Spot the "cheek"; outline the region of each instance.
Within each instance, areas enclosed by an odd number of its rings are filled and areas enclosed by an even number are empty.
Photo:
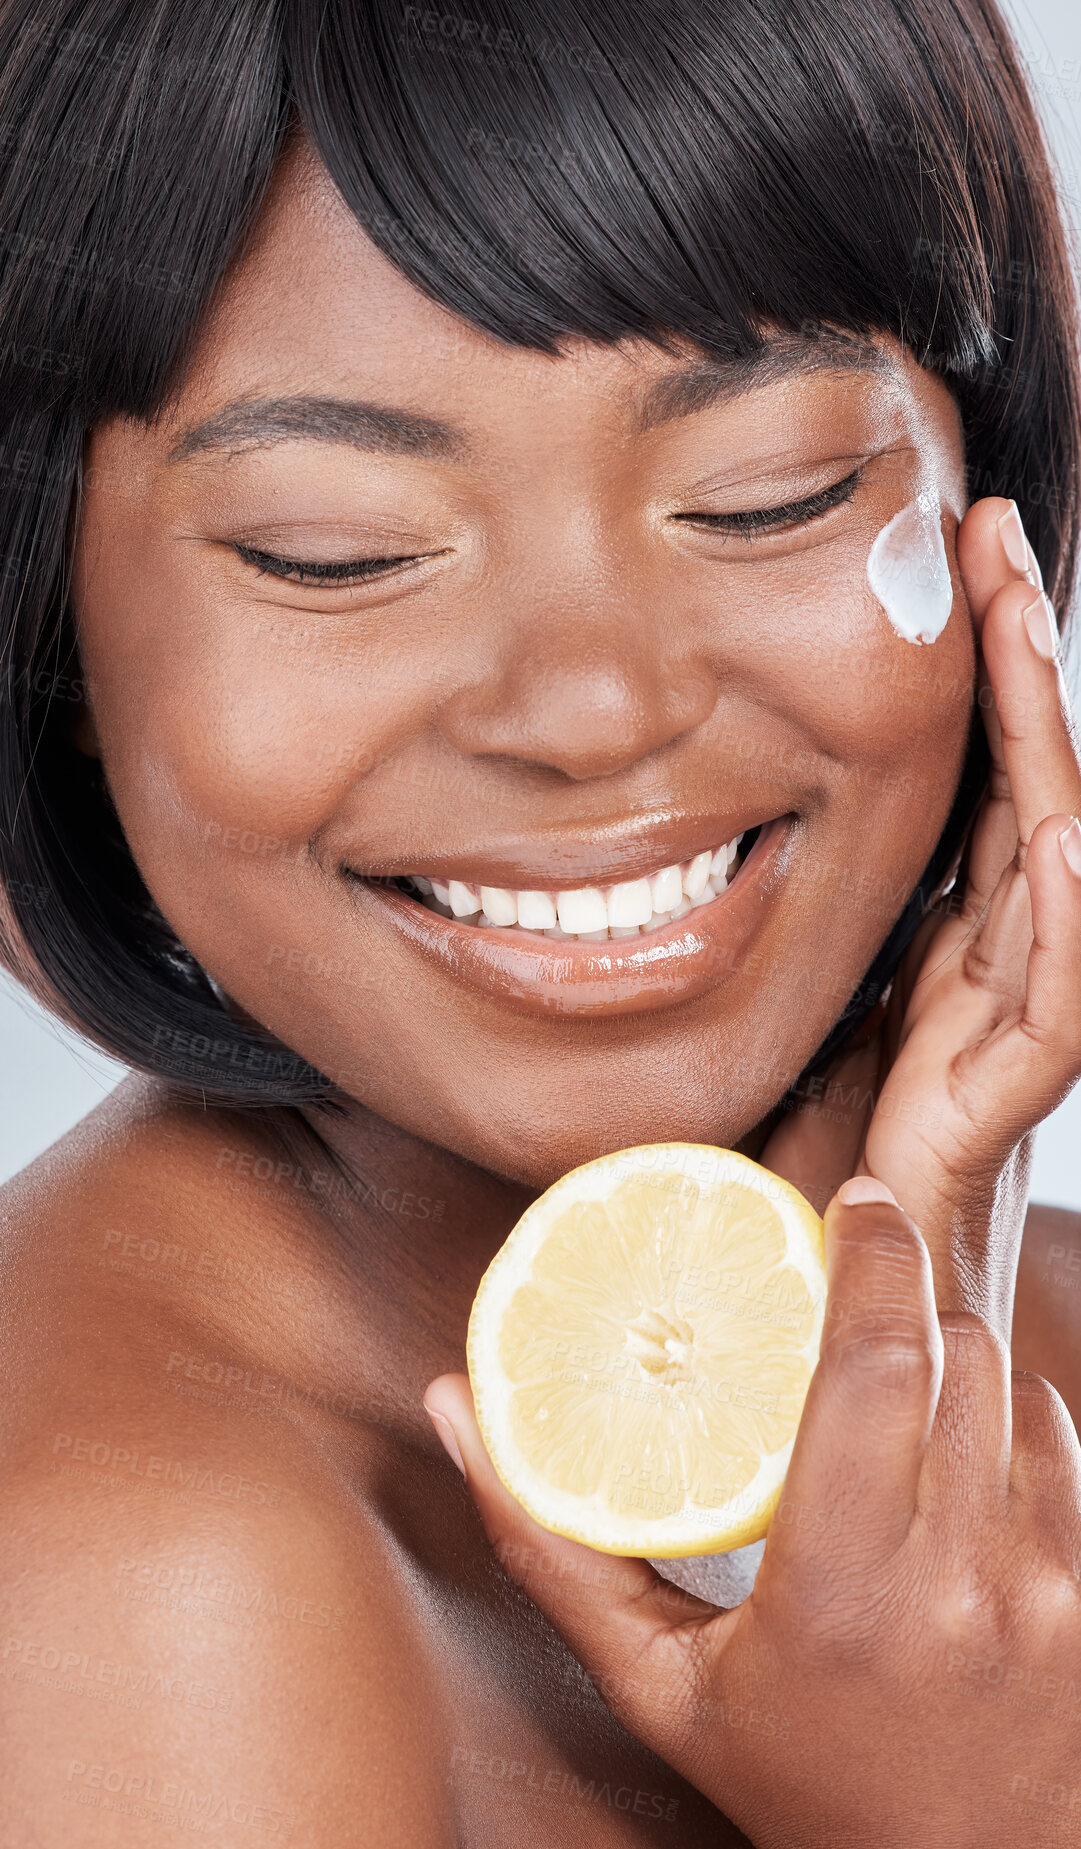
[[[963,753],[974,689],[975,655],[971,618],[951,546],[943,553],[944,572],[920,607],[936,601],[939,617],[948,599],[949,614],[932,645],[904,639],[869,583],[867,564],[876,534],[861,533],[817,564],[809,553],[784,562],[759,607],[768,611],[768,635],[763,639],[761,618],[755,639],[748,632],[745,658],[765,675],[757,690],[762,701],[792,718],[804,748],[825,758],[833,767],[837,789],[844,787],[847,772],[856,790],[861,766],[892,767],[923,788],[932,788],[950,778]],[[905,568],[926,577],[924,565],[909,558]],[[923,594],[918,591],[909,597],[913,607]]]
[[[155,582],[145,568],[118,587],[118,595],[87,613],[81,638],[108,777],[129,840],[141,865],[166,870],[182,859],[189,874],[205,845],[243,834],[303,846],[415,721],[425,690],[350,636],[312,613],[251,605],[211,609],[180,580]]]

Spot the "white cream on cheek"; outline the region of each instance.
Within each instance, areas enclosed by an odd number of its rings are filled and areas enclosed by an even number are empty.
[[[952,606],[953,593],[948,562],[941,531],[941,511],[937,495],[930,489],[921,489],[915,500],[902,509],[877,535],[867,561],[867,579],[898,637],[913,643],[934,643],[944,627]]]

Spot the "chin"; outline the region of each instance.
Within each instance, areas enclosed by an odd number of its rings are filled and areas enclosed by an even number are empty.
[[[598,1086],[582,1109],[548,1112],[542,1117],[508,1106],[500,1121],[471,1119],[429,1138],[494,1175],[531,1188],[545,1189],[571,1170],[598,1157],[624,1148],[670,1141],[699,1143],[733,1149],[769,1111],[744,1101],[645,1095],[630,1103]]]

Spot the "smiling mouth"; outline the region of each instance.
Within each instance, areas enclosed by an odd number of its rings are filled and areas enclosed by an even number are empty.
[[[524,1014],[595,1019],[652,1012],[696,999],[738,975],[753,952],[750,948],[774,914],[799,835],[799,818],[790,811],[693,856],[658,868],[659,850],[643,841],[638,877],[609,885],[495,887],[468,877],[469,863],[432,865],[426,870],[362,874],[343,866],[361,901],[364,922],[391,931],[402,945],[457,988],[466,987]],[[510,855],[483,870],[513,876]],[[521,863],[537,881],[531,858]],[[508,923],[496,923],[491,908]]]
[[[441,881],[421,874],[404,874],[385,883],[430,911],[476,929],[495,928],[519,937],[595,943],[643,938],[658,933],[726,892],[761,832],[760,824],[711,849],[704,849],[688,860],[672,863],[646,876],[612,885],[559,889],[494,887],[469,879]]]

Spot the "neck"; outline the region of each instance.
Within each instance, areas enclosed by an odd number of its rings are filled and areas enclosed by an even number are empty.
[[[323,1208],[323,1263],[333,1278],[333,1298],[343,1312],[331,1340],[346,1344],[384,1400],[387,1396],[418,1413],[422,1390],[436,1373],[464,1368],[466,1331],[471,1306],[482,1274],[536,1192],[495,1175],[388,1122],[351,1100],[343,1099],[340,1111],[328,1112],[306,1106],[300,1113],[303,1125],[319,1139],[305,1159],[312,1178],[323,1177],[316,1191]],[[319,1167],[318,1145],[326,1152]]]

